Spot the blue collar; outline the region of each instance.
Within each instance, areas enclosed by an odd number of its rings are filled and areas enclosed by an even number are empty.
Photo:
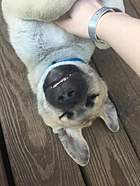
[[[57,63],[66,62],[71,62],[69,61],[74,62],[80,62],[85,64],[87,63],[83,60],[79,58],[65,58],[67,59],[57,60],[52,62],[49,66],[50,66]]]

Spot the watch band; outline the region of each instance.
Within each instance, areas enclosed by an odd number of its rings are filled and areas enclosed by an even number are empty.
[[[102,16],[110,12],[122,12],[121,10],[117,8],[107,7],[102,7],[101,9],[97,10],[95,14],[92,17],[89,23],[88,27],[88,31],[89,35],[93,42],[95,42],[95,43],[97,47],[102,49],[106,49],[110,47],[105,41],[98,38],[96,34],[96,29],[99,21]]]

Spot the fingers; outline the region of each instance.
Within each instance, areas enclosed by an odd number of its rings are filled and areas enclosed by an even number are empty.
[[[75,35],[86,38],[89,38],[88,29],[88,24],[90,20],[93,15],[101,6],[101,5],[97,3],[97,0],[78,0],[69,12],[68,11],[69,18],[63,18],[56,21],[56,24],[68,32],[69,32]]]

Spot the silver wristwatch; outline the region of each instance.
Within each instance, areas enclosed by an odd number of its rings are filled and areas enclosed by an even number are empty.
[[[112,12],[122,12],[121,10],[117,8],[107,7],[103,7],[97,11],[96,12],[92,17],[89,23],[88,27],[88,31],[89,35],[93,42],[95,42],[95,43],[97,47],[102,49],[106,49],[110,47],[106,42],[98,38],[96,34],[96,28],[101,17],[107,13]]]

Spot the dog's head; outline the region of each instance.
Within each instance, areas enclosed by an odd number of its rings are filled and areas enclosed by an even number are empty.
[[[90,125],[92,121],[98,117],[102,117],[107,124],[110,129],[115,131],[118,130],[118,127],[113,129],[114,125],[111,126],[112,120],[110,124],[107,116],[111,116],[112,111],[114,107],[108,113],[108,108],[107,111],[105,105],[107,98],[107,88],[105,84],[101,78],[97,74],[89,65],[77,60],[78,61],[67,61],[59,62],[50,66],[47,70],[43,75],[40,81],[38,88],[38,96],[37,94],[39,112],[46,124],[52,127],[55,133],[58,133],[60,139],[64,147],[67,152],[78,164],[82,165],[86,165],[88,161],[89,157],[89,150],[88,146],[81,133],[81,129]],[[109,109],[112,107],[108,107]]]
[[[38,88],[38,100],[42,109],[44,109],[45,113],[47,114],[47,118],[46,123],[50,125],[53,129],[54,127],[75,128],[84,128],[87,122],[97,117],[100,112],[100,110],[107,97],[107,88],[105,84],[102,80],[93,69],[89,65],[77,60],[76,62],[70,61],[65,62],[61,62],[51,65],[43,75],[40,81]]]

